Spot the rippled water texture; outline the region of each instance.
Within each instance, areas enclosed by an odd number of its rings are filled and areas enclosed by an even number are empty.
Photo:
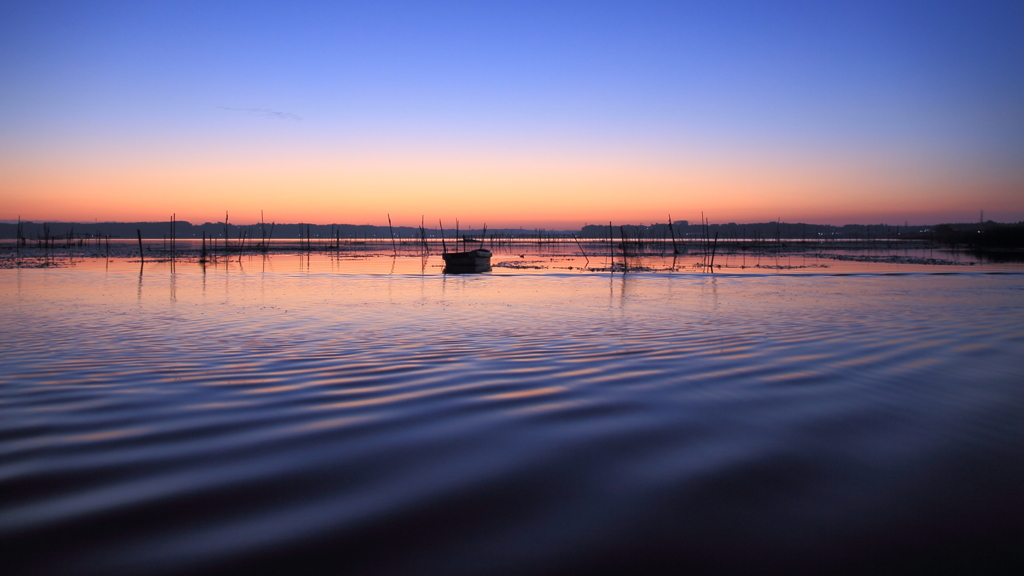
[[[687,274],[382,275],[287,271],[153,267],[140,277],[136,265],[0,271],[0,540],[5,573],[214,573],[469,574],[684,573],[780,569],[817,572],[983,567],[1024,566],[1024,274],[730,276]]]

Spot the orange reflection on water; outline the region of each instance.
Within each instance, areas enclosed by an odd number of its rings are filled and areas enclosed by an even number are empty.
[[[485,400],[505,400],[525,398],[550,395],[567,391],[567,388],[560,386],[551,386],[547,387],[526,389],[518,391],[489,395],[482,398]]]

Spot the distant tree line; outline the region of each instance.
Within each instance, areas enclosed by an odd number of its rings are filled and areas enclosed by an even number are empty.
[[[996,223],[991,220],[983,223],[973,224],[943,224],[935,227],[932,238],[936,241],[953,246],[964,246],[975,249],[987,250],[994,249],[1019,249],[1024,248],[1024,222],[1013,224]]]
[[[860,240],[881,239],[927,239],[933,227],[900,225],[874,224],[869,225],[855,224],[839,226],[805,223],[774,222],[709,224],[705,231],[700,224],[691,224],[686,221],[672,222],[671,229],[668,223],[656,223],[648,225],[613,225],[611,230],[613,238],[620,238],[623,230],[628,237],[668,238],[674,234],[679,238],[700,238],[707,234],[712,237],[717,234],[721,239],[806,239],[839,238]],[[587,238],[607,238],[609,234],[609,224],[583,226],[580,235]]]

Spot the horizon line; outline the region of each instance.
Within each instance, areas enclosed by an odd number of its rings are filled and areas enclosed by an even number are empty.
[[[910,227],[952,225],[1003,224],[1020,224],[1024,221],[996,221],[991,219],[980,221],[953,221],[911,224],[906,220],[902,223],[876,222],[848,222],[844,224],[837,224],[803,221],[790,222],[782,219],[754,222],[707,222],[711,226],[735,226],[774,224],[824,226],[840,228],[847,226],[895,226]],[[117,221],[113,220],[93,221],[0,219],[0,224],[69,224],[86,226],[92,225],[127,224],[166,224],[172,222],[170,218],[166,220],[133,220]],[[262,222],[264,225],[287,226],[301,225],[314,226],[347,226],[360,227],[365,226],[387,228],[392,225],[387,223],[379,224],[365,223],[361,224],[337,222],[323,223],[297,221],[295,222]],[[588,226],[604,226],[608,224],[586,222],[575,228],[547,228],[540,226],[486,226],[492,230],[542,230],[552,232],[580,230]],[[175,223],[187,224],[191,226],[224,225],[240,227],[245,226],[259,226],[261,222],[243,223],[236,223],[220,221],[206,221],[198,224],[187,220],[173,219]],[[639,222],[633,223],[621,222],[615,226],[646,226],[667,225],[669,222],[652,221],[646,224]],[[393,228],[419,228],[419,225],[393,224]],[[685,223],[692,226],[688,219],[673,220],[673,224]],[[483,226],[463,228],[466,230],[483,230]],[[424,229],[438,229],[433,227],[424,225]]]

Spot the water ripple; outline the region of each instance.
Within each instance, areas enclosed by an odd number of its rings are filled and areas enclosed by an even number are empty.
[[[1017,275],[780,276],[561,275],[456,279],[315,274],[178,274],[170,299],[166,277],[111,276],[80,270],[0,270],[4,300],[0,351],[0,528],[10,573],[87,573],[291,571],[330,573],[580,573],[613,569],[673,574],[682,565],[713,570],[891,568],[899,557],[956,562],[985,557],[1013,561],[1024,530],[1024,426],[1024,302]]]

